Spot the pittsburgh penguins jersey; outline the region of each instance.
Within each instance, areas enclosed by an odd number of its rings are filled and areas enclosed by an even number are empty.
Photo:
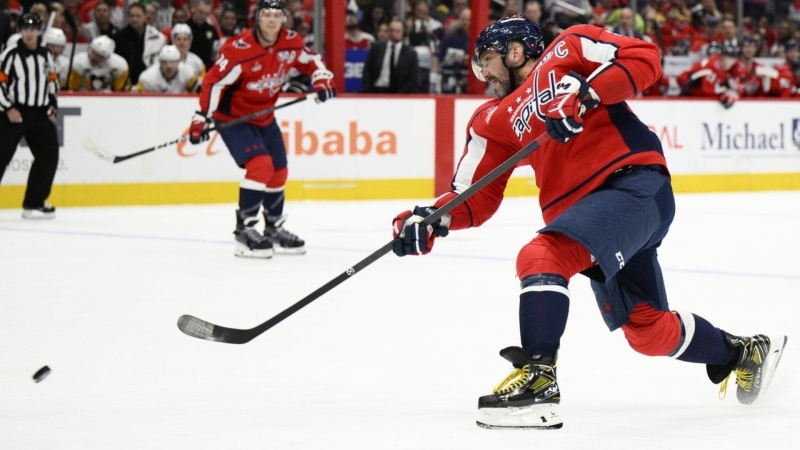
[[[112,91],[117,92],[130,90],[129,74],[127,61],[122,56],[112,53],[107,60],[96,66],[92,65],[88,56],[88,52],[78,54],[74,57],[73,68],[69,78],[70,89],[76,91]]]
[[[600,186],[614,171],[629,165],[666,165],[660,141],[635,115],[624,102],[660,79],[662,73],[659,50],[655,45],[638,39],[616,35],[602,28],[589,25],[578,25],[565,30],[541,55],[527,79],[514,91],[502,99],[489,101],[478,108],[468,123],[466,146],[452,183],[453,190],[437,199],[434,206],[439,207],[466,189],[528,144],[546,132],[545,115],[555,95],[557,83],[571,70],[584,77],[600,98],[600,105],[585,114],[583,131],[564,144],[550,139],[523,161],[534,169],[536,184],[540,190],[539,201],[545,223],[549,223],[578,200]],[[512,170],[509,170],[452,211],[451,229],[461,229],[481,225],[497,211]]]
[[[187,52],[185,57],[181,60],[187,67],[193,71],[196,76],[200,79],[205,75],[206,71],[205,65],[200,57],[195,54],[191,52]]]
[[[69,69],[69,58],[65,55],[62,54],[55,58],[55,65],[58,76],[59,86],[63,88],[66,87],[67,77],[67,73]]]
[[[137,85],[131,90],[138,92],[182,93],[194,92],[197,85],[197,77],[194,73],[195,70],[183,63],[179,63],[177,73],[172,79],[168,80],[165,78],[161,70],[160,64],[156,64],[146,69],[140,76]]]
[[[260,45],[255,35],[255,29],[250,29],[233,38],[228,39],[220,51],[220,56],[204,76],[200,98],[200,112],[207,115],[213,112],[213,117],[222,121],[226,121],[272,107],[276,104],[282,86],[289,79],[289,73],[292,68],[310,76],[315,70],[327,70],[320,55],[305,46],[301,37],[294,31],[282,29],[273,45],[265,48]],[[250,123],[260,126],[269,125],[274,119],[274,115],[270,113],[251,120]]]

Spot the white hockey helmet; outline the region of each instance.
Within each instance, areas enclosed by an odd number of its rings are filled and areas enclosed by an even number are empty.
[[[181,60],[181,56],[180,52],[176,46],[172,45],[165,45],[161,50],[158,57],[160,62],[178,62]]]
[[[64,47],[66,44],[66,38],[65,34],[62,29],[53,27],[48,30],[46,34],[45,40],[48,46],[49,45]]]
[[[188,35],[190,41],[192,40],[193,34],[191,29],[188,24],[182,23],[178,23],[173,26],[171,32],[170,37],[173,42],[176,35],[183,34]]]
[[[90,50],[97,54],[105,59],[109,58],[114,52],[115,48],[115,43],[109,36],[102,35],[93,39],[90,45]]]

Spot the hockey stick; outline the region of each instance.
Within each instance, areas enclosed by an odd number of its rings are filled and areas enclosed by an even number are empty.
[[[359,262],[299,301],[265,322],[251,329],[238,329],[219,326],[190,315],[182,315],[178,321],[178,327],[183,333],[196,338],[224,343],[237,344],[247,343],[295,313],[391,251],[394,241],[389,242]],[[462,203],[502,174],[512,169],[522,160],[552,138],[545,132],[465,190],[420,222],[420,226],[426,226],[436,221]]]
[[[65,9],[64,12],[64,16],[67,23],[73,31],[72,36],[72,42],[70,56],[67,73],[65,91],[71,91],[70,83],[72,72],[75,53],[78,42],[78,30],[77,25],[75,19],[70,11]]]
[[[121,162],[166,147],[180,143],[189,139],[189,136],[181,136],[180,138],[154,146],[149,148],[125,155],[114,155],[108,152],[86,136],[82,142],[84,149],[113,164]],[[295,99],[280,105],[261,110],[248,115],[237,118],[227,122],[222,123],[215,127],[213,126],[207,129],[208,133],[218,130],[227,128],[242,123],[285,107],[299,103],[316,94],[312,94]]]

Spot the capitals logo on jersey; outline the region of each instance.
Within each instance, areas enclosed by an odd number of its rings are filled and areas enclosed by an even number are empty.
[[[261,93],[268,89],[271,95],[276,95],[288,78],[288,73],[281,70],[277,73],[272,75],[267,74],[257,81],[247,83],[247,89]]]
[[[291,64],[295,59],[296,55],[296,51],[279,51],[277,54],[278,61],[285,63]]]
[[[544,122],[546,110],[545,106],[551,102],[555,96],[556,77],[555,72],[551,70],[547,75],[547,81],[540,82],[540,70],[537,69],[533,77],[533,84],[536,88],[535,94],[527,97],[525,102],[517,110],[511,117],[512,123],[512,127],[518,139],[521,141],[525,133],[531,131],[530,122],[534,115],[540,120]],[[531,88],[527,88],[526,93],[531,94]]]

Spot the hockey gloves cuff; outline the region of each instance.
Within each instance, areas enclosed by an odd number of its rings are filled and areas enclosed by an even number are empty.
[[[720,102],[724,107],[725,109],[729,109],[739,98],[737,91],[730,89],[723,93],[720,97]]]
[[[397,215],[393,220],[393,251],[397,256],[416,255],[423,255],[429,253],[432,249],[434,243],[434,239],[438,236],[444,237],[449,234],[449,229],[443,224],[441,218],[426,226],[422,226],[420,222],[433,213],[437,209],[432,207],[420,207],[416,206],[413,211],[405,211]]]
[[[316,103],[322,103],[331,98],[336,97],[336,90],[332,72],[328,70],[319,69],[312,73],[311,79],[313,91],[317,94]]]
[[[192,118],[191,124],[189,130],[189,139],[191,143],[196,145],[209,139],[209,133],[208,128],[212,121],[212,119],[197,111]]]
[[[555,98],[551,102],[548,110],[545,115],[546,128],[549,135],[554,139],[564,143],[583,130],[583,117],[586,112],[596,107],[599,103],[599,99],[594,91],[583,77],[571,71],[556,84]]]

